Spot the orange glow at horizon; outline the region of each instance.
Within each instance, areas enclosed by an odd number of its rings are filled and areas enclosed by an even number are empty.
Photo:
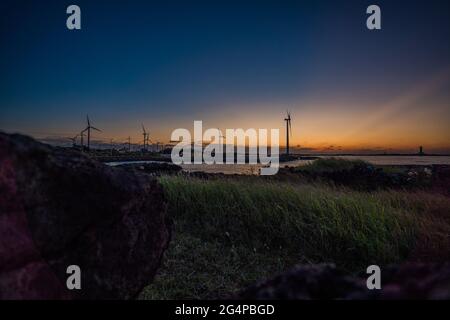
[[[440,90],[449,84],[450,67],[428,78],[383,104],[377,105],[367,102],[364,108],[337,101],[327,102],[322,101],[312,102],[281,103],[268,102],[264,104],[222,105],[212,106],[210,110],[197,111],[185,116],[170,115],[155,117],[145,117],[138,115],[134,118],[114,120],[95,117],[95,125],[104,131],[100,133],[94,133],[93,139],[109,143],[111,137],[116,144],[125,143],[129,135],[135,144],[142,143],[143,138],[141,125],[143,121],[152,142],[169,143],[171,132],[178,128],[186,128],[193,134],[193,120],[203,120],[203,132],[209,128],[218,128],[224,132],[226,128],[235,129],[280,129],[280,147],[284,148],[286,139],[285,116],[285,109],[290,109],[292,116],[292,135],[290,139],[290,147],[295,148],[336,151],[347,151],[368,149],[389,151],[398,150],[417,150],[419,146],[424,146],[425,150],[443,150],[450,153],[450,110],[448,100],[438,101],[431,99],[436,91]],[[85,124],[81,122],[75,126],[67,124],[68,131],[74,131]],[[59,128],[46,124],[47,130],[57,132]],[[72,132],[63,135],[71,138]],[[38,136],[30,131],[32,136]]]

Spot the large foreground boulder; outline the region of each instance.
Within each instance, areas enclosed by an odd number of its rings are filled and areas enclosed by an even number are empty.
[[[76,151],[50,147],[25,136],[0,134],[0,299],[126,299],[134,297],[152,280],[170,238],[170,224],[166,216],[166,207],[162,190],[157,181],[144,174],[106,166]],[[65,284],[69,275],[66,270],[71,264],[81,268],[81,289],[69,290]]]
[[[409,263],[401,265],[393,265],[381,269],[381,289],[368,290],[366,282],[368,275],[351,276],[332,265],[324,264],[298,266],[294,269],[252,286],[240,292],[236,298],[243,299],[253,299],[330,300],[337,299],[362,300],[373,299],[377,300],[420,299],[450,299],[450,264],[430,264]]]

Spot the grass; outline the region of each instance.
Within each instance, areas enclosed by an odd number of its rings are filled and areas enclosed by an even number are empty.
[[[142,299],[157,299],[220,298],[225,297],[258,280],[269,277],[298,263],[332,262],[349,272],[359,272],[371,264],[385,265],[411,259],[446,259],[449,251],[450,217],[448,212],[450,207],[450,199],[444,196],[398,191],[360,192],[323,185],[314,185],[250,177],[205,180],[179,176],[162,176],[160,180],[169,203],[169,212],[174,220],[174,235],[160,270],[153,283],[145,288],[141,294]],[[322,167],[332,167],[337,164],[331,161]]]

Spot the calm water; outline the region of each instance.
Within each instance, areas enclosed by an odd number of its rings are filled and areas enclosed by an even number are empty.
[[[450,165],[450,156],[369,156],[359,155],[357,156],[336,156],[336,158],[350,159],[352,160],[356,159],[360,159],[371,163],[375,165],[424,165],[443,164]],[[301,164],[305,162],[300,160],[301,161],[296,161],[288,162],[290,165]]]
[[[336,158],[353,159],[361,159],[376,165],[422,165],[443,164],[450,165],[450,156],[366,156],[362,155],[360,156],[336,156]],[[201,171],[209,173],[241,174],[258,174],[261,165],[250,165],[246,164],[242,165],[236,164],[210,165],[201,164],[197,165],[182,165],[183,169],[190,172]],[[288,166],[298,166],[307,164],[315,160],[297,160],[295,161],[287,162],[280,164],[281,167]],[[133,162],[119,162],[107,163],[110,165],[116,165],[128,163],[143,163],[156,162],[154,161],[135,161]]]
[[[446,156],[338,156],[335,158],[353,159],[360,159],[376,165],[422,165],[443,164],[450,165],[450,157]],[[194,171],[202,171],[212,173],[217,173],[219,172],[227,174],[258,174],[261,165],[203,165],[182,165],[183,169],[193,172]],[[298,166],[307,164],[315,160],[297,160],[288,162],[280,164],[280,167],[291,166]]]

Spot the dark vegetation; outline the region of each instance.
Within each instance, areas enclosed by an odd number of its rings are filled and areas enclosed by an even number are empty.
[[[310,181],[322,181],[326,183],[332,183],[336,185],[349,187],[361,191],[371,191],[390,188],[394,188],[413,189],[430,187],[433,181],[433,170],[427,167],[407,166],[375,166],[361,160],[347,160],[335,158],[321,158],[305,166],[287,168],[286,170],[293,173],[298,174]]]

